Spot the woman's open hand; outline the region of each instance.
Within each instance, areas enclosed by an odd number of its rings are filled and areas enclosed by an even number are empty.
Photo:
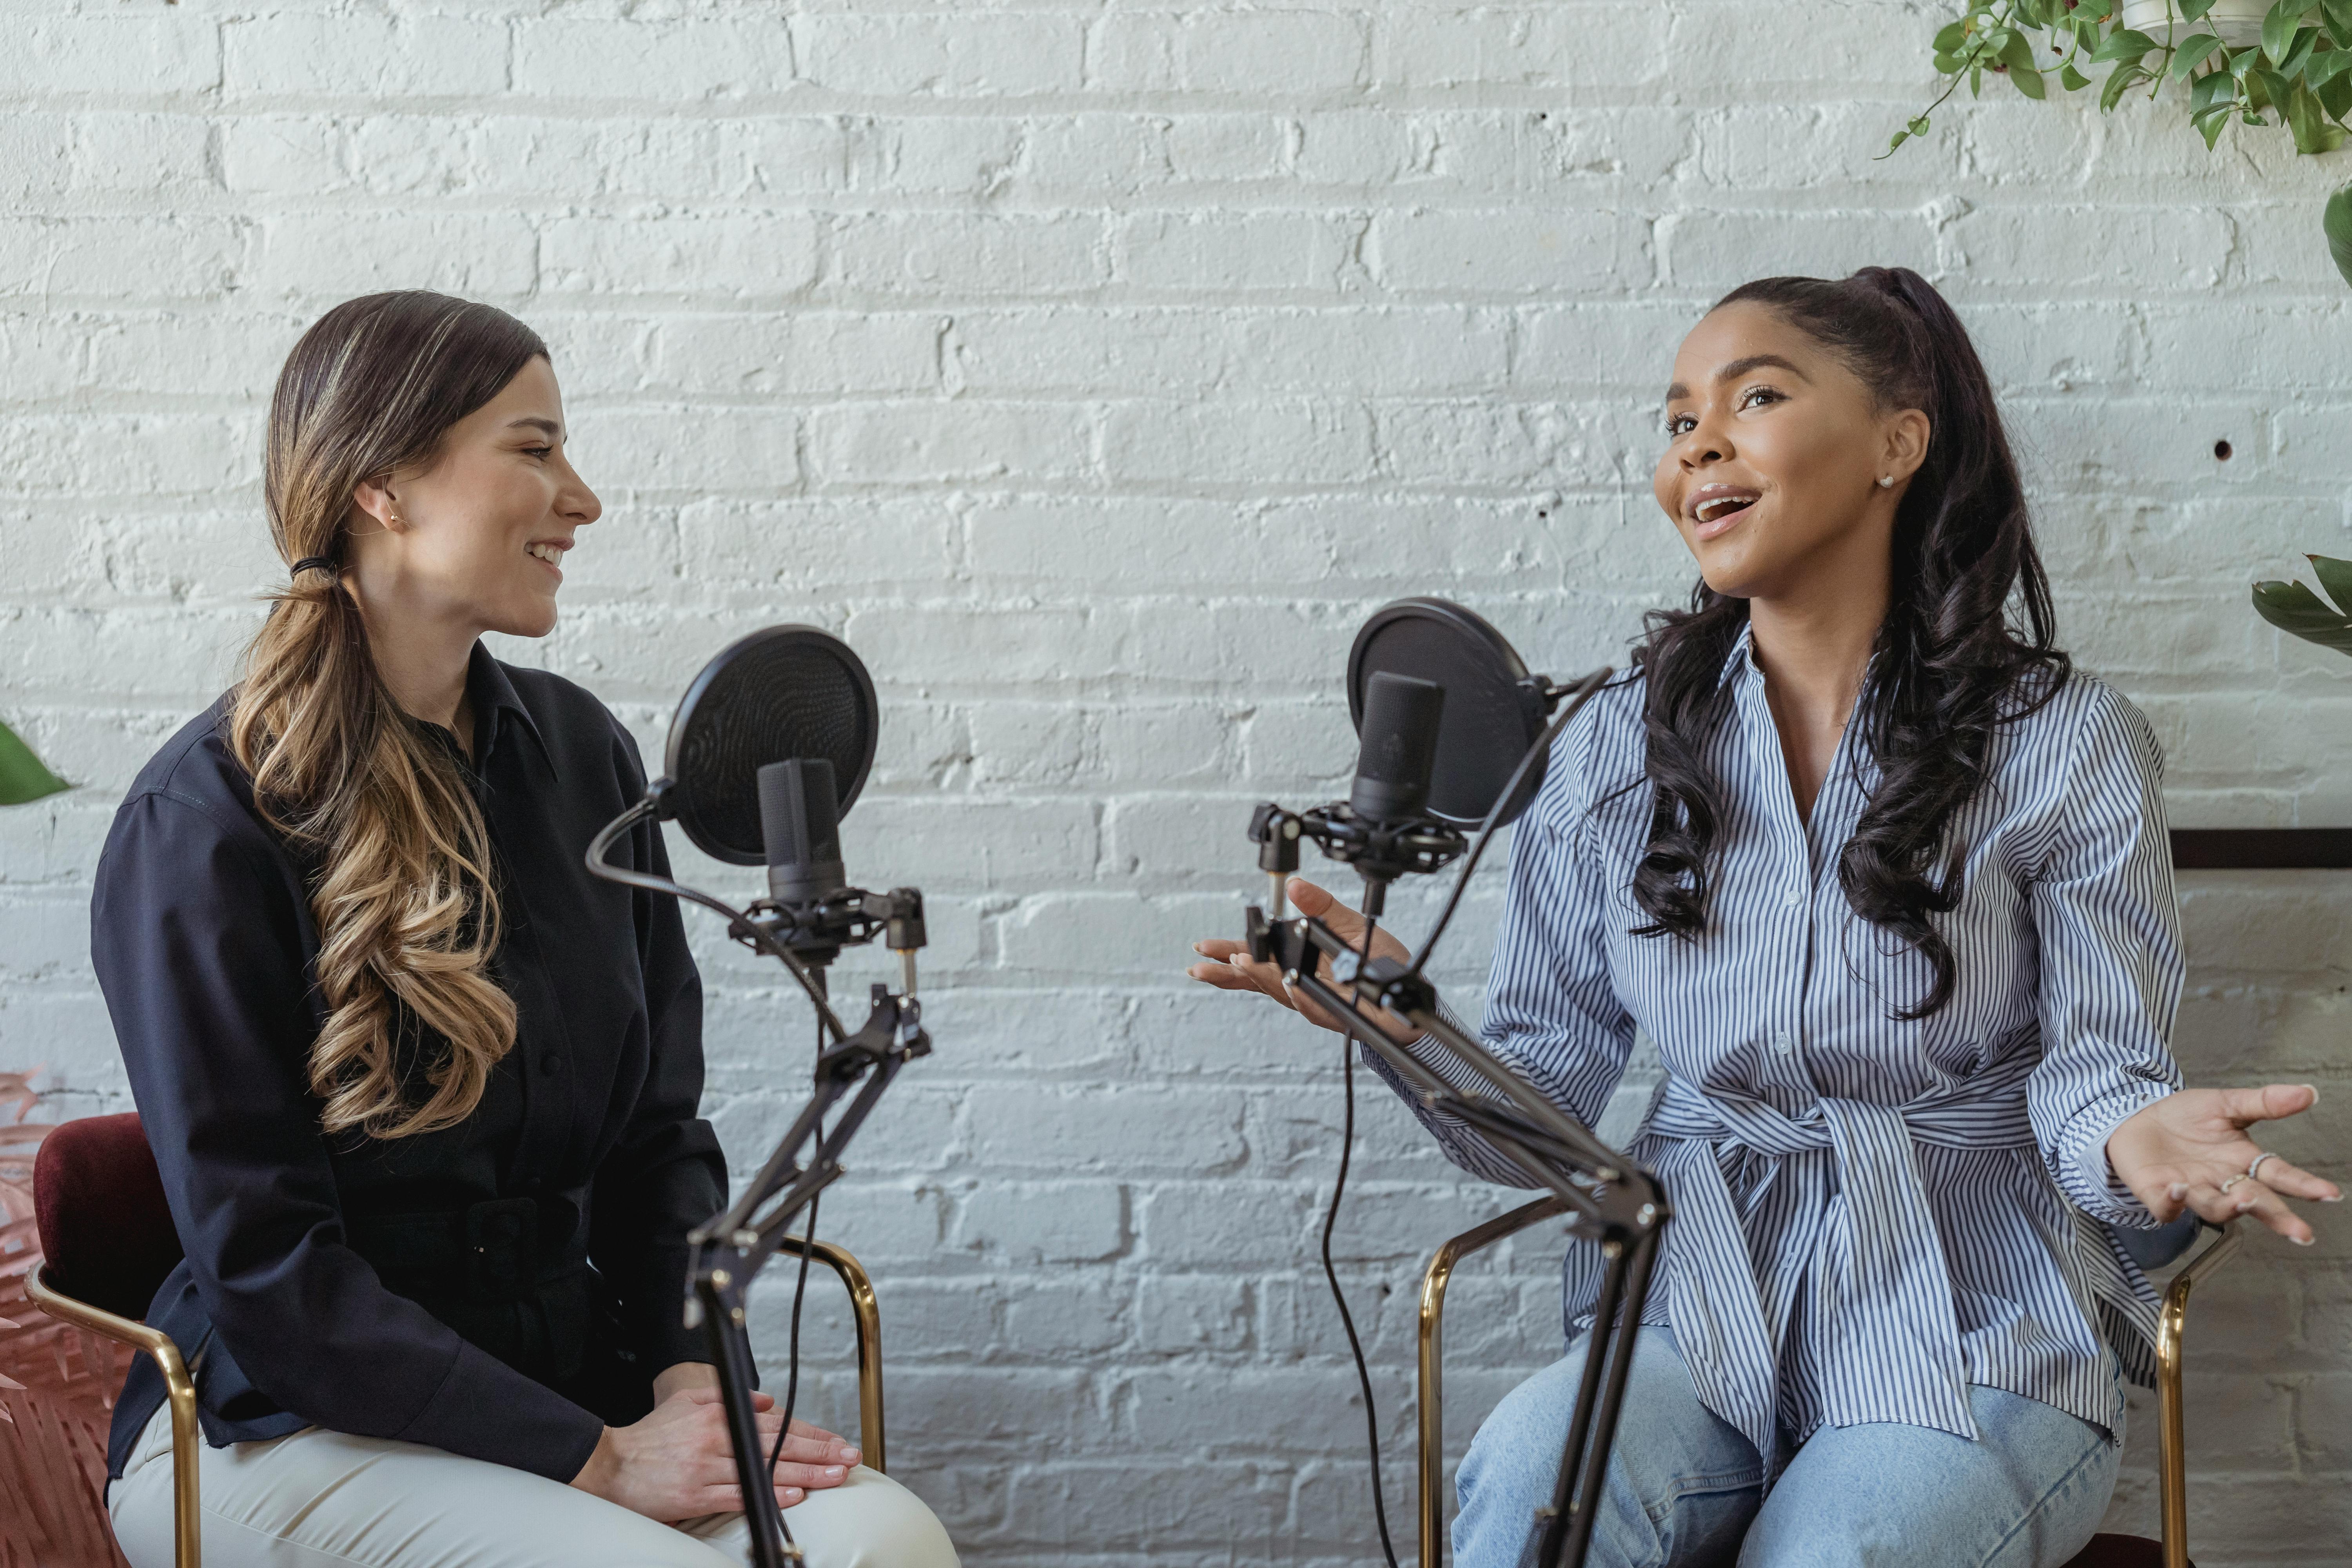
[[[688,1386],[669,1394],[642,1420],[623,1427],[607,1427],[593,1455],[571,1484],[656,1521],[666,1522],[744,1509],[719,1392],[711,1386]],[[834,1434],[797,1419],[774,1472],[776,1499],[780,1508],[795,1506],[809,1490],[841,1486],[860,1451]],[[755,1416],[763,1453],[773,1444],[782,1418],[770,1394],[753,1393]]]
[[[1288,986],[1277,963],[1253,962],[1243,942],[1212,938],[1196,942],[1193,949],[1204,960],[1188,966],[1187,973],[1192,978],[1223,989],[1262,993],[1320,1026],[1336,1031],[1344,1027],[1339,1018]],[[1361,914],[1338,902],[1330,892],[1298,877],[1287,882],[1287,897],[1299,914],[1320,919],[1337,936],[1360,947],[1366,924]],[[1370,956],[1410,961],[1410,950],[1384,928],[1374,932]],[[1377,1021],[1392,1038],[1410,1038],[1412,1031],[1400,1029],[1393,1021],[1367,1011],[1363,1016],[1367,1023]],[[1329,957],[1323,958],[1319,973],[1328,980],[1332,973]]]
[[[2304,1246],[2315,1239],[2309,1226],[2286,1205],[2285,1197],[2332,1202],[2342,1196],[2336,1184],[2304,1172],[2275,1155],[2264,1157],[2251,1179],[2246,1172],[2263,1152],[2246,1131],[2255,1123],[2298,1114],[2316,1101],[2312,1087],[2273,1084],[2256,1089],[2184,1089],[2147,1106],[2117,1126],[2106,1142],[2108,1158],[2117,1176],[2159,1220],[2172,1220],[2187,1206],[2217,1225],[2250,1212],[2276,1233]]]

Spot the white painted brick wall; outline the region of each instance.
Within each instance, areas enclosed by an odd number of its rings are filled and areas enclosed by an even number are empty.
[[[1870,156],[1925,94],[1926,10],[1877,4],[1291,4],[1156,8],[1094,0],[362,4],[326,0],[0,0],[0,706],[84,789],[0,817],[0,1059],[49,1064],[58,1115],[127,1103],[82,934],[89,878],[118,793],[153,745],[221,687],[274,563],[257,512],[257,437],[274,368],[305,321],[355,291],[423,284],[498,301],[547,332],[576,414],[576,459],[606,497],[551,640],[500,650],[583,680],[654,742],[685,679],[730,635],[783,618],[845,631],[877,671],[889,721],[876,786],[848,831],[854,871],[931,890],[930,1016],[940,1050],[898,1089],[825,1216],[882,1282],[898,1468],[944,1510],[973,1564],[1330,1564],[1371,1557],[1355,1393],[1311,1252],[1339,1122],[1331,1043],[1178,978],[1191,935],[1231,929],[1253,879],[1238,830],[1252,799],[1329,794],[1349,759],[1336,673],[1360,615],[1400,593],[1445,592],[1486,609],[1541,667],[1566,673],[1614,656],[1642,608],[1681,595],[1690,571],[1647,498],[1654,398],[1679,332],[1710,297],[1750,275],[1901,261],[1937,279],[1977,331],[2028,454],[2071,647],[2148,709],[2167,743],[2180,821],[2352,823],[2340,771],[2352,668],[2263,628],[2243,589],[2310,549],[2352,553],[2352,303],[2319,245],[2317,203],[2351,168],[2285,157],[2273,134],[2201,152],[2169,103],[2100,120],[2078,103],[1948,108],[1932,140],[1883,163]],[[2352,1531],[2352,1231],[2331,1211],[2310,1254],[2261,1242],[2197,1303],[2191,1400],[2199,1554],[2209,1565],[2339,1562]],[[2349,896],[2337,876],[2189,879],[2192,970],[2179,1053],[2200,1081],[2315,1079],[2319,1113],[2279,1144],[2342,1174]],[[1514,1196],[1458,1181],[1384,1093],[1370,1093],[1342,1247],[1379,1373],[1396,1517],[1408,1517],[1412,1284],[1431,1245]],[[761,1153],[790,1104],[807,1026],[777,984],[692,918],[711,986],[711,1110],[740,1161]],[[1556,1245],[1528,1241],[1473,1268],[1454,1291],[1454,1451],[1488,1403],[1557,1349]],[[847,1419],[839,1301],[819,1292],[820,1407]],[[2117,1521],[2152,1524],[2151,1410],[2140,1409]],[[1472,1006],[1496,900],[1475,900],[1446,976]],[[775,1356],[785,1292],[765,1286],[759,1333]],[[748,895],[749,879],[685,858],[705,881]]]

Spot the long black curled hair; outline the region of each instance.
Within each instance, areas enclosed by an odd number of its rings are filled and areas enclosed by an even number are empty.
[[[1929,918],[1957,907],[1967,850],[1952,824],[1983,786],[1995,728],[2050,701],[2069,676],[2069,658],[2053,646],[2053,616],[2046,574],[2032,540],[2022,486],[1989,379],[1962,323],[1930,283],[1907,268],[1867,268],[1841,281],[1785,276],[1744,284],[1716,305],[1758,304],[1812,338],[1860,377],[1884,409],[1918,408],[1930,421],[1929,445],[1899,504],[1894,526],[1890,606],[1875,641],[1874,671],[1853,716],[1880,774],[1838,865],[1839,882],[1853,910],[1920,952],[1933,971],[1927,994],[1895,1016],[1925,1018],[1951,1000],[1957,972],[1951,946]],[[1652,611],[1633,658],[1647,678],[1645,775],[1653,796],[1648,843],[1633,881],[1633,897],[1650,920],[1636,934],[1694,939],[1702,930],[1724,814],[1720,786],[1703,757],[1732,700],[1723,667],[1748,616],[1748,602],[1717,594],[1701,580],[1685,609]]]

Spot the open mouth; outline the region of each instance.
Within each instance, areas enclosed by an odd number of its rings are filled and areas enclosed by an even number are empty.
[[[561,571],[562,547],[551,542],[534,542],[526,545],[526,553]]]
[[[1727,524],[1735,517],[1749,509],[1760,500],[1759,492],[1726,487],[1708,487],[1709,490],[1692,507],[1691,516],[1702,529],[1710,531]]]

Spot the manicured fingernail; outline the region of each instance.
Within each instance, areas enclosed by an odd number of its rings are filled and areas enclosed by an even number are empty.
[[[2168,1197],[2176,1201],[2185,1198],[2189,1189],[2185,1184],[2173,1184],[2168,1189]]]
[[[2290,1237],[2295,1245],[2306,1247],[2313,1245],[2315,1238],[2308,1237]]]
[[[2237,1205],[2235,1212],[2242,1215],[2252,1211],[2256,1206],[2254,1200],[2245,1200]]]
[[[844,1468],[836,1465],[826,1468],[824,1473],[828,1479],[840,1479],[845,1473]]]
[[[2323,1196],[2319,1201],[2326,1203],[2339,1203],[2343,1201],[2343,1194],[2339,1192],[2335,1194]]]
[[[2302,1086],[2312,1094],[2315,1104],[2320,1093],[2315,1085],[2306,1084]]]

